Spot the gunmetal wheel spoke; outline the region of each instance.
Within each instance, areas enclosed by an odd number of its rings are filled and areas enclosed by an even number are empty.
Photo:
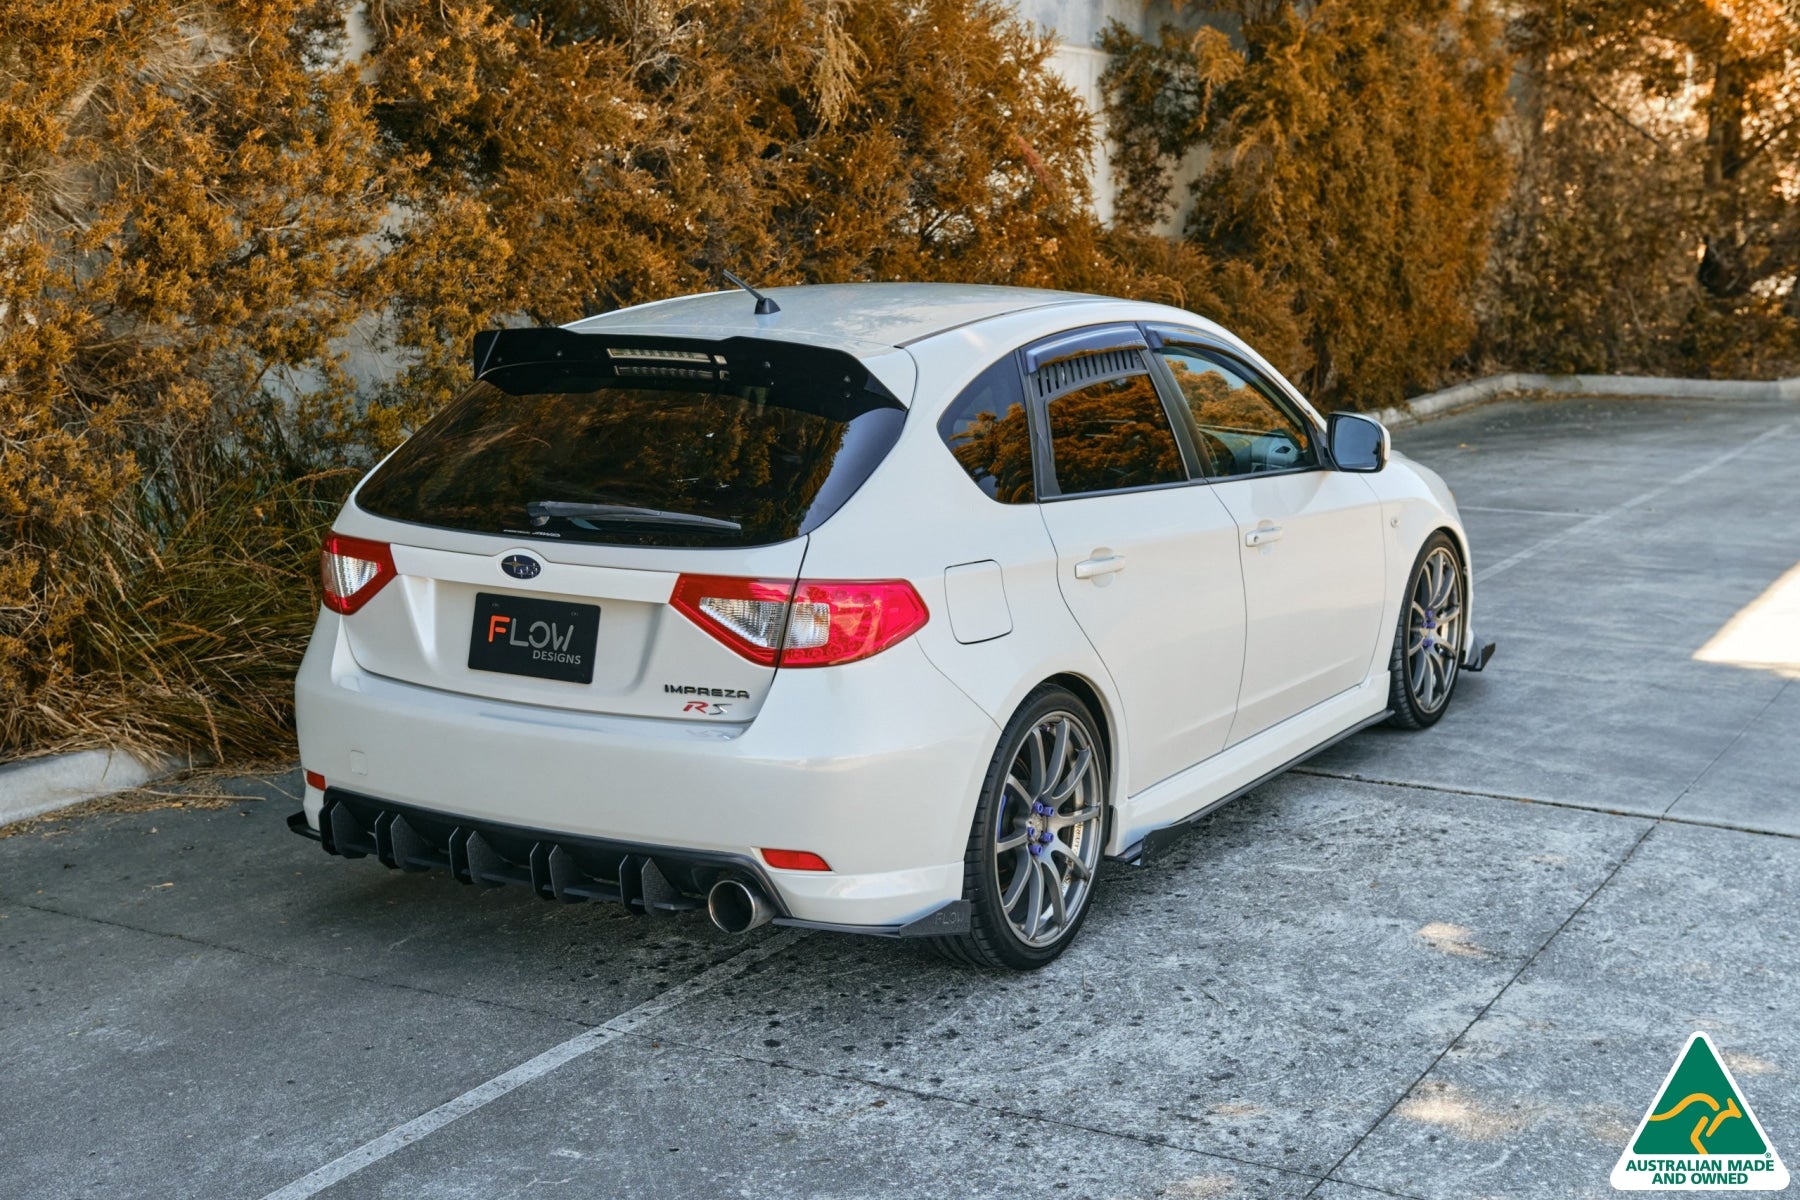
[[[1024,890],[1035,865],[1035,860],[1022,848],[1017,852],[1019,861],[1015,863],[1013,879],[1004,892],[1002,898],[1002,907],[1009,913],[1017,905],[1021,892]]]
[[[1040,930],[1044,902],[1043,889],[1043,874],[1038,860],[1033,859],[1027,869],[1029,882],[1026,891],[1027,910],[1025,916],[1024,934],[1028,940],[1036,938]]]
[[[1049,823],[1053,829],[1059,829],[1071,826],[1083,825],[1099,816],[1100,810],[1098,805],[1091,805],[1068,814],[1057,813],[1051,816]]]
[[[1055,927],[1059,929],[1066,927],[1069,919],[1065,904],[1064,887],[1062,879],[1047,857],[1039,859],[1039,866],[1046,879]]]
[[[1032,730],[1027,740],[1029,790],[1026,796],[1034,798],[1040,795],[1046,783],[1046,766],[1041,726]]]
[[[1064,769],[1068,764],[1068,752],[1071,723],[1065,718],[1057,724],[1045,781],[1045,790],[1055,786],[1063,776]]]
[[[1057,839],[1050,844],[1049,849],[1052,853],[1059,854],[1067,861],[1071,874],[1078,880],[1084,882],[1092,878],[1093,872],[1069,844]]]
[[[995,846],[996,852],[1002,854],[1024,847],[1029,836],[1029,830],[1022,826],[1013,833],[998,840]]]
[[[1073,763],[1061,783],[1047,798],[1051,804],[1058,805],[1068,800],[1082,781],[1092,764],[1092,751],[1084,747],[1077,754]]]

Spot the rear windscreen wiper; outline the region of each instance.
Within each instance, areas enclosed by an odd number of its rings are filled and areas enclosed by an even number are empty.
[[[598,521],[617,524],[637,524],[691,527],[737,533],[743,529],[738,522],[701,515],[614,504],[558,501],[535,501],[527,504],[526,508],[534,525],[543,525],[554,517],[575,521]]]

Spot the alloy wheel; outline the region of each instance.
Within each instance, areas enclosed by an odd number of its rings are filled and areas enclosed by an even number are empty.
[[[1439,545],[1421,562],[1409,598],[1406,641],[1406,678],[1411,697],[1423,713],[1435,713],[1447,703],[1456,678],[1463,639],[1463,585],[1460,565],[1450,549]]]
[[[1102,816],[1101,778],[1093,733],[1079,716],[1066,711],[1053,711],[1034,724],[1022,740],[1004,781],[995,830],[993,862],[1001,907],[1017,938],[1035,948],[1053,944],[1071,927],[1087,901],[1101,850]]]

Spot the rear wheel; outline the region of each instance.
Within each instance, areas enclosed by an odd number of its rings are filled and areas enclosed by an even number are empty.
[[[965,856],[965,894],[972,906],[970,933],[934,943],[948,958],[981,966],[1033,969],[1052,961],[1070,944],[1084,919],[1099,865],[1105,834],[1108,766],[1095,719],[1081,699],[1061,687],[1046,686],[1033,693],[1006,727],[987,773]]]
[[[1465,628],[1466,586],[1460,557],[1450,536],[1440,531],[1427,540],[1409,577],[1390,661],[1390,724],[1401,728],[1422,729],[1436,723],[1446,709],[1458,678]]]

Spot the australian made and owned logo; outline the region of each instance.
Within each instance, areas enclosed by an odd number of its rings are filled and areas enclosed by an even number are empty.
[[[1611,1184],[1619,1190],[1780,1190],[1789,1184],[1789,1174],[1746,1099],[1706,1034],[1692,1034],[1612,1173]]]

